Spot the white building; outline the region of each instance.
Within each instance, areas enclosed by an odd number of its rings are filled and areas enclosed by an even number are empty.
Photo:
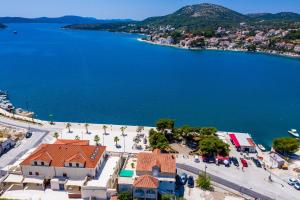
[[[89,145],[89,141],[83,140],[58,140],[53,144],[42,144],[20,164],[22,174],[19,179],[16,179],[14,174],[10,174],[3,182],[5,187],[9,187],[9,183],[17,183],[24,188],[32,187],[41,189],[50,188],[53,190],[64,190],[68,192],[69,198],[81,198],[88,199],[92,198],[101,199],[106,199],[116,192],[112,187],[117,176],[120,164],[120,157],[112,157],[107,154],[105,146],[99,146]]]
[[[138,153],[136,158],[132,158],[128,160],[127,165],[124,170],[128,172],[133,172],[129,175],[122,176],[122,172],[118,180],[118,185],[119,191],[130,191],[134,198],[151,200],[152,199],[157,199],[158,194],[167,194],[174,195],[175,191],[176,164],[175,155],[164,153],[162,153],[157,149],[152,152],[146,152]]]
[[[231,141],[235,146],[238,151],[244,152],[255,153],[256,151],[256,146],[253,140],[249,134],[247,133],[231,133],[227,134],[229,135]]]

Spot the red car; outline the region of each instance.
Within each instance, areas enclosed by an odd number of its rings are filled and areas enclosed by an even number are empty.
[[[247,161],[245,159],[241,158],[240,159],[243,167],[248,167]]]

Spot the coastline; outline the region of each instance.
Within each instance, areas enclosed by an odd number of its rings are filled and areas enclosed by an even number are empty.
[[[162,44],[160,43],[147,40],[143,40],[142,38],[137,38],[138,41],[143,42],[154,45],[164,46],[176,48],[187,50],[197,50],[195,51],[203,50],[218,51],[222,51],[241,52],[250,52],[249,50],[237,48],[233,49],[226,48],[228,49],[214,47],[196,48],[182,47],[184,46],[169,44]],[[300,55],[291,53],[283,53],[267,51],[258,50],[252,53],[257,53],[269,55],[278,56],[289,58],[300,59]]]

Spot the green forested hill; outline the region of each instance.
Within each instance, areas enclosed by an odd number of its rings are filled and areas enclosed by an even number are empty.
[[[182,29],[190,31],[205,29],[215,29],[218,27],[230,28],[239,26],[241,22],[245,22],[255,27],[262,28],[294,28],[300,27],[300,14],[288,12],[283,12],[275,14],[267,13],[250,14],[246,15],[237,12],[219,5],[204,3],[201,4],[186,6],[169,15],[157,17],[151,17],[142,21],[134,22],[133,21],[124,23],[104,24],[79,24],[67,26],[67,28],[82,29],[107,30],[114,31],[128,31],[137,30],[138,27],[151,28],[156,28],[169,25],[176,29]]]

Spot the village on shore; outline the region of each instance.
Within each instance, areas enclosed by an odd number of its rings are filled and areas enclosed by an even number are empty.
[[[141,39],[143,41],[152,42],[150,43],[161,45],[171,46],[188,49],[205,49],[220,50],[243,51],[259,52],[299,58],[300,56],[300,40],[289,36],[295,33],[300,33],[300,29],[277,29],[273,28],[260,30],[244,23],[240,23],[240,28],[229,29],[221,27],[215,30],[210,30],[194,33],[176,30],[175,28],[169,25],[165,26],[161,26],[157,29],[145,28],[141,28],[133,29],[133,32],[144,33],[148,36]]]

